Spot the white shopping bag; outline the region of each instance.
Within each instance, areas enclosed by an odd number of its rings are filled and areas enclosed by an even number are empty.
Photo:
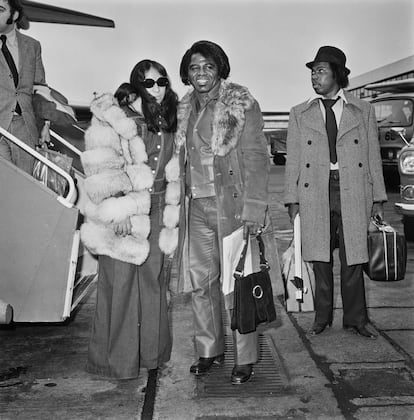
[[[304,262],[302,258],[301,249],[300,220],[299,214],[297,214],[294,221],[294,238],[292,243],[282,256],[282,263],[283,267],[282,272],[285,283],[285,289],[286,293],[285,298],[286,310],[289,312],[297,312],[314,311],[314,294],[315,280],[313,270],[311,263]]]
[[[222,290],[224,295],[227,295],[233,292],[234,288],[234,278],[233,274],[240,258],[241,253],[245,244],[243,237],[243,226],[224,238],[223,239],[223,255],[222,278]],[[246,257],[244,269],[244,276],[253,273],[252,265],[251,246],[249,245],[246,253]]]

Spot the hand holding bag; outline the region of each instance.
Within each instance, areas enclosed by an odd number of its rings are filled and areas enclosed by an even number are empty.
[[[363,267],[365,272],[371,280],[380,281],[398,281],[404,279],[406,269],[407,253],[406,241],[404,235],[396,231],[393,227],[382,221],[372,219],[371,228],[368,233],[368,249],[369,261]]]
[[[259,234],[256,238],[259,244],[260,262],[260,271],[248,275],[244,278],[243,274],[245,258],[250,239],[248,238],[241,254],[239,262],[234,273],[235,280],[234,291],[234,302],[231,320],[231,330],[237,330],[242,334],[246,334],[255,331],[257,326],[261,323],[274,321],[276,318],[276,314],[273,296],[273,292],[269,272],[269,266],[265,256],[264,242]]]

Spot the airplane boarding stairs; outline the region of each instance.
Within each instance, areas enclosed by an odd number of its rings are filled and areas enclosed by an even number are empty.
[[[32,177],[4,159],[0,157],[0,291],[0,315],[0,322],[7,323],[11,321],[10,308],[12,308],[13,322],[62,322],[67,319],[97,279],[97,262],[80,243],[79,227],[82,220],[83,185],[84,175],[75,168],[73,177],[0,127],[0,134],[11,140],[65,178],[69,187],[66,196],[60,196]],[[54,140],[65,143],[65,146],[80,154],[78,150],[55,133],[51,132]]]

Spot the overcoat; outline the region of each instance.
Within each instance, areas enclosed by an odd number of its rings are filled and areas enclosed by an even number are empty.
[[[31,136],[30,145],[33,146],[38,143],[38,131],[32,103],[33,84],[45,84],[45,72],[41,57],[41,47],[38,41],[16,30],[16,35],[18,44],[19,58],[19,82],[17,88],[14,85],[10,70],[6,61],[2,53],[0,53],[0,87],[1,91],[0,110],[0,125],[7,130],[11,123],[14,111],[16,107],[16,101],[18,101],[22,111],[22,116],[24,121]]]
[[[338,127],[337,142],[337,157],[339,168],[341,207],[346,255],[348,265],[360,264],[368,261],[367,242],[367,233],[373,202],[383,202],[387,200],[383,177],[382,167],[375,114],[373,107],[367,102],[361,100],[346,92],[342,116]],[[301,218],[302,254],[305,261],[321,261],[328,262],[330,258],[329,183],[330,164],[328,138],[318,98],[295,106],[291,109],[288,128],[285,194],[285,204],[298,203]]]
[[[268,201],[269,156],[267,149],[267,143],[263,133],[263,120],[259,105],[245,87],[222,80],[213,116],[211,145],[214,157],[213,161],[214,183],[218,209],[218,227],[219,243],[221,247],[223,237],[242,226],[244,221],[252,221],[265,225],[262,235],[266,249],[266,256],[270,262],[272,280],[281,280],[280,267],[269,214]],[[176,136],[177,152],[179,156],[182,185],[182,201],[181,210],[185,213],[184,196],[184,189],[186,154],[186,138],[188,122],[191,111],[191,96],[194,92],[190,91],[181,100],[178,111],[178,126]],[[180,229],[179,250],[185,254],[185,248],[187,229],[182,223]],[[188,276],[184,275],[184,290],[190,289]],[[186,215],[181,215],[180,224],[186,219]],[[185,264],[180,267],[185,271]]]

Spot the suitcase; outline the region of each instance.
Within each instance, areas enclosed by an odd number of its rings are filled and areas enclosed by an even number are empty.
[[[368,232],[368,251],[369,259],[368,263],[364,264],[364,270],[370,279],[376,281],[396,281],[403,280],[405,275],[407,258],[407,250],[406,241],[404,235],[398,232],[391,226],[383,222],[373,221],[370,225],[374,227]]]

